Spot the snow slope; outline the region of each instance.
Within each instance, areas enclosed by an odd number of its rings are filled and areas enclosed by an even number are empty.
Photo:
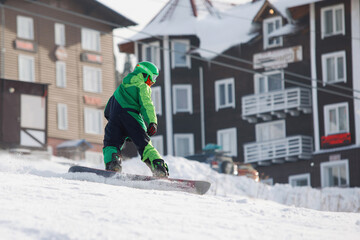
[[[307,188],[292,188],[287,185],[266,186],[245,178],[218,174],[210,169],[207,165],[169,156],[165,158],[169,164],[171,176],[195,179],[205,179],[212,182],[212,186],[208,194],[202,196],[178,192],[137,189],[119,185],[115,182],[89,174],[88,181],[75,180],[76,174],[66,172],[73,161],[54,157],[50,160],[25,159],[25,157],[2,154],[0,160],[0,239],[186,239],[341,239],[359,239],[360,231],[359,198],[359,189],[330,189],[318,190]],[[124,162],[124,172],[143,174],[151,174],[146,166],[137,158]],[[79,162],[84,165],[102,168],[102,164]],[[317,211],[309,208],[325,210],[339,210],[348,212]],[[337,209],[331,209],[336,201]],[[299,196],[306,195],[306,201]],[[331,196],[341,196],[338,200]],[[323,204],[329,206],[324,209]]]

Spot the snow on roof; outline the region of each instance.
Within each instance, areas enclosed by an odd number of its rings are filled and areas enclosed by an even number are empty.
[[[89,143],[84,139],[80,139],[76,140],[72,140],[66,141],[58,145],[57,144],[57,149],[66,148],[75,148],[81,146],[82,144],[84,145],[86,149],[92,148],[92,145]]]
[[[258,34],[251,33],[254,18],[259,12],[267,0],[261,0],[238,5],[231,8],[227,8],[220,11],[213,6],[210,0],[170,0],[169,2],[149,24],[139,33],[133,36],[130,41],[134,41],[151,37],[152,36],[163,36],[196,35],[200,40],[200,46],[195,51],[205,58],[211,59],[233,46],[247,42]],[[268,0],[284,17],[287,17],[287,9],[292,7],[304,5],[324,0]],[[293,26],[284,27],[275,34],[285,34],[290,33],[296,30]]]

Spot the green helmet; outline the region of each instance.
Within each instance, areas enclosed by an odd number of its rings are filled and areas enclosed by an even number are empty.
[[[154,63],[143,61],[145,62],[141,62],[136,65],[135,70],[139,70],[141,72],[149,75],[151,81],[154,83],[156,82],[156,79],[159,74],[159,71],[155,64],[152,64]]]

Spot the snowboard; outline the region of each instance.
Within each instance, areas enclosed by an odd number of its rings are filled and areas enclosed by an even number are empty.
[[[119,173],[100,169],[92,168],[81,166],[73,166],[69,168],[68,172],[73,173],[93,173],[99,176],[106,178],[117,180],[120,185],[129,186],[137,188],[148,189],[161,190],[174,191],[178,191],[196,194],[202,195],[206,193],[209,189],[211,185],[208,181],[180,179],[159,177],[131,174]],[[134,184],[128,184],[132,182]]]

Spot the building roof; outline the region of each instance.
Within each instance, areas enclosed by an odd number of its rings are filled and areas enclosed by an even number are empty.
[[[205,58],[211,59],[233,46],[248,42],[259,33],[253,33],[254,21],[257,16],[259,16],[266,6],[274,7],[276,11],[284,17],[289,19],[288,9],[299,6],[305,5],[324,0],[258,0],[235,6],[221,11],[215,8],[209,0],[170,0],[169,2],[141,32],[136,34],[128,40],[119,44],[121,50],[125,49],[129,49],[129,42],[160,36],[196,35],[200,40],[200,47],[195,51]],[[283,28],[278,34],[283,34],[290,33],[295,30],[294,26]],[[195,12],[199,13],[196,16]]]
[[[114,10],[109,6],[97,0],[78,0],[78,2],[82,3],[87,9],[89,13],[90,13],[95,10],[104,17],[104,19],[113,23],[117,25],[120,25],[125,27],[130,26],[137,25],[137,23],[131,20],[118,12]],[[113,26],[113,28],[117,28],[115,27]]]

